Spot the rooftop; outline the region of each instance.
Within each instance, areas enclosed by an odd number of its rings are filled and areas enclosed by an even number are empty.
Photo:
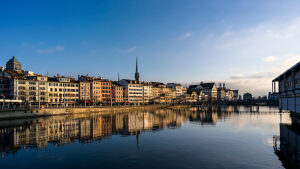
[[[294,65],[284,72],[274,79],[272,80],[275,81],[280,81],[278,80],[284,76],[284,75],[289,73],[293,70],[300,67],[300,61]]]

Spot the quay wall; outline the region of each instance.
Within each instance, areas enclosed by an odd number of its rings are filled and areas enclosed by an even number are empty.
[[[89,114],[90,113],[104,113],[106,114],[118,112],[142,111],[147,111],[157,109],[167,108],[171,108],[178,109],[188,107],[188,105],[144,105],[140,106],[122,106],[104,107],[100,107],[68,108],[47,108],[39,109],[41,108],[25,109],[16,110],[12,109],[13,110],[0,111],[0,120],[15,119],[28,118],[39,117],[48,116],[63,115],[67,115],[85,113]]]

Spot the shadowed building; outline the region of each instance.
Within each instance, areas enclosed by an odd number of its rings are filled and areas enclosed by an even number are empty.
[[[252,94],[250,93],[245,93],[243,96],[243,100],[246,101],[252,101]]]
[[[280,75],[272,81],[272,93],[277,94],[278,94],[279,106],[280,109],[284,110],[288,110],[292,112],[300,113],[300,62],[299,62],[293,66]]]

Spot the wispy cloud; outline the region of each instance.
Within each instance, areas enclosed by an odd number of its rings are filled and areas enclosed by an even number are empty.
[[[136,50],[136,48],[138,47],[134,46],[132,47],[127,50],[128,52],[132,52]]]
[[[268,79],[273,77],[277,75],[273,72],[258,72],[254,73],[250,73],[245,75],[243,74],[239,74],[233,75],[229,78],[234,80],[247,79],[257,79],[255,80],[262,79]]]
[[[272,62],[278,59],[277,57],[273,56],[269,56],[267,57],[263,57],[262,60],[264,62]]]
[[[242,79],[246,77],[242,74],[234,74],[236,75],[232,75],[231,78],[232,79]]]
[[[38,49],[37,52],[39,54],[49,53],[58,52],[64,51],[64,47],[62,46],[56,46],[55,48],[51,49]]]
[[[178,38],[180,39],[186,39],[192,36],[194,34],[191,32],[187,32],[185,33]]]

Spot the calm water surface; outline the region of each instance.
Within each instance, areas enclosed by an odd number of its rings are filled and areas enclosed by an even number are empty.
[[[186,168],[233,168],[240,169],[247,168],[251,169],[260,168],[288,168],[297,167],[299,163],[299,153],[293,156],[283,149],[282,140],[284,135],[289,136],[293,134],[300,144],[299,132],[295,131],[291,125],[290,115],[286,113],[279,114],[277,108],[261,107],[257,108],[241,107],[208,107],[201,110],[194,109],[176,110],[161,110],[114,114],[116,115],[85,115],[63,116],[22,120],[0,121],[0,148],[1,154],[0,169],[16,169],[20,168],[37,169],[46,169],[61,168],[65,169],[84,168],[163,168],[181,169]]]

